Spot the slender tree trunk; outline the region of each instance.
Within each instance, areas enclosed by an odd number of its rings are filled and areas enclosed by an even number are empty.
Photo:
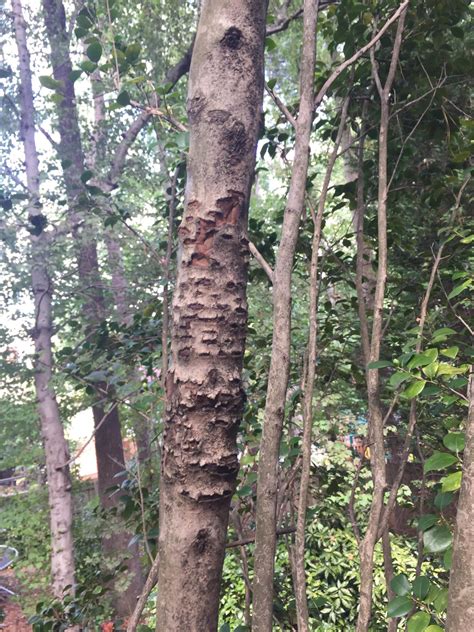
[[[173,302],[172,365],[167,377],[167,406],[163,444],[160,526],[160,555],[157,612],[157,632],[214,632],[217,628],[220,585],[230,501],[234,492],[238,466],[236,435],[241,418],[244,400],[241,377],[247,317],[246,290],[248,250],[247,217],[263,91],[263,46],[265,31],[266,0],[203,0],[190,71],[188,99],[188,114],[191,131],[185,209],[179,232],[180,248],[177,283]]]
[[[26,28],[22,12],[21,0],[12,0],[12,6],[16,40],[19,56],[20,82],[21,136],[24,147],[26,173],[29,198],[28,210],[31,236],[31,271],[35,310],[35,323],[32,329],[35,348],[35,389],[45,451],[48,487],[52,549],[51,559],[52,589],[55,596],[62,599],[66,588],[70,593],[74,593],[75,573],[72,529],[73,513],[71,480],[67,463],[69,456],[54,389],[51,383],[53,374],[53,360],[51,336],[53,328],[52,313],[52,286],[47,267],[48,247],[48,236],[43,230],[46,222],[40,199],[39,164],[35,138],[34,105],[31,78],[30,58],[27,45]]]
[[[71,77],[72,66],[69,49],[69,40],[66,29],[64,8],[62,0],[42,0],[45,24],[51,51],[51,60],[54,78],[62,83],[61,91],[63,99],[58,106],[58,127],[60,138],[58,151],[62,165],[72,231],[76,249],[78,270],[83,298],[85,323],[90,330],[104,319],[105,308],[94,229],[88,222],[85,212],[89,204],[86,190],[80,178],[84,170],[84,154],[81,140],[74,87]],[[96,390],[96,401],[93,406],[93,415],[96,428],[95,440],[98,472],[98,487],[102,506],[108,508],[116,504],[116,494],[113,498],[108,490],[120,483],[120,475],[124,470],[124,457],[119,415],[116,405],[107,409],[102,402],[110,397],[106,383],[99,383]],[[141,581],[133,560],[128,560],[131,577],[129,587],[121,596],[115,595],[115,608],[118,615],[125,616],[132,612],[141,587]],[[127,551],[128,535],[123,533],[104,541],[107,552],[121,555]]]
[[[380,390],[378,369],[371,369],[366,365],[366,375],[368,402],[368,439],[371,451],[371,464],[373,484],[373,494],[367,530],[360,547],[360,595],[357,625],[356,632],[366,632],[370,623],[372,602],[374,551],[379,535],[379,525],[383,508],[384,495],[386,487],[384,434],[383,430],[384,420],[380,399]],[[375,84],[376,84],[381,104],[379,135],[378,190],[378,265],[374,301],[373,319],[368,360],[369,364],[379,360],[383,333],[383,312],[388,262],[387,239],[387,208],[388,186],[387,164],[388,146],[389,112],[389,101],[399,56],[406,13],[406,8],[400,13],[388,75],[384,85],[381,84],[373,47],[370,52]]]
[[[303,428],[302,451],[302,469],[300,481],[294,557],[295,563],[295,596],[298,626],[298,632],[310,632],[306,588],[305,563],[304,555],[305,551],[305,532],[308,490],[310,481],[313,412],[313,395],[316,373],[317,345],[317,324],[319,289],[319,274],[318,263],[321,234],[322,222],[329,186],[346,122],[350,98],[347,96],[342,105],[340,124],[332,152],[329,159],[318,203],[317,213],[312,215],[314,224],[310,270],[308,355],[305,374],[303,393]]]
[[[474,617],[474,366],[471,366],[471,372],[468,389],[469,393],[469,408],[465,432],[466,441],[463,457],[463,468],[462,481],[458,504],[453,550],[452,567],[449,584],[447,619],[446,632],[464,632],[472,628]]]
[[[316,30],[318,10],[318,3],[313,0],[305,0],[300,82],[300,110],[296,125],[296,135],[295,154],[287,203],[283,223],[282,234],[273,277],[273,338],[262,439],[260,449],[257,490],[255,569],[253,589],[254,604],[253,613],[253,631],[258,632],[270,632],[272,625],[274,560],[276,545],[276,534],[278,463],[279,449],[284,419],[285,401],[288,382],[290,359],[291,301],[291,282],[293,262],[301,216],[303,211],[309,159],[309,145],[314,107],[314,70],[316,55]]]

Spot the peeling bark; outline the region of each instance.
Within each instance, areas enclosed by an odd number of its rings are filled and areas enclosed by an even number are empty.
[[[75,574],[72,528],[73,512],[71,480],[68,465],[62,466],[69,460],[69,455],[54,389],[51,383],[53,375],[52,333],[53,329],[52,302],[52,286],[47,266],[48,252],[48,239],[43,229],[46,219],[41,213],[39,163],[35,139],[34,104],[31,77],[30,57],[27,45],[26,28],[22,12],[21,0],[12,0],[12,7],[16,40],[19,56],[20,84],[21,134],[24,147],[27,184],[29,198],[28,217],[31,227],[31,271],[35,310],[35,322],[32,332],[35,349],[35,391],[45,453],[47,475],[52,549],[51,556],[52,590],[56,598],[63,598],[66,587],[70,593],[74,592]]]
[[[160,524],[160,554],[157,623],[158,632],[217,630],[219,594],[230,502],[235,486],[238,467],[236,436],[242,414],[244,399],[241,377],[247,318],[246,288],[248,255],[247,216],[263,90],[263,49],[266,7],[266,0],[230,0],[224,4],[216,0],[205,0],[202,4],[190,73],[188,100],[190,144],[185,208],[179,234],[180,253],[176,288],[173,302],[172,365],[167,377],[167,405],[163,445]]]

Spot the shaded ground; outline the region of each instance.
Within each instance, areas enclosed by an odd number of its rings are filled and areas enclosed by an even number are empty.
[[[3,620],[0,620],[0,632],[31,632],[32,629],[22,611],[20,606],[17,602],[15,597],[10,597],[0,589],[0,611],[3,615]],[[18,593],[21,588],[11,569],[7,569],[0,573],[0,584]]]

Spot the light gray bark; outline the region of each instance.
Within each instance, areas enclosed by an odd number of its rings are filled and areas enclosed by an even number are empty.
[[[74,593],[75,573],[72,528],[73,512],[71,483],[68,465],[62,466],[70,459],[52,381],[53,373],[53,360],[51,336],[53,328],[52,313],[52,286],[47,266],[48,250],[48,238],[44,228],[46,219],[42,212],[38,156],[35,139],[34,104],[32,91],[30,59],[27,44],[26,27],[22,11],[21,0],[12,0],[12,6],[16,40],[19,57],[20,83],[21,136],[24,147],[25,163],[29,200],[28,213],[31,235],[31,272],[35,311],[35,323],[32,329],[35,348],[35,390],[45,452],[48,488],[52,550],[51,556],[52,590],[56,598],[63,598],[66,587],[70,593]]]
[[[263,47],[265,31],[266,0],[203,0],[191,65],[187,105],[190,130],[187,189],[183,219],[178,232],[181,253],[173,302],[172,363],[167,378],[167,405],[163,444],[161,492],[157,632],[214,632],[217,628],[220,585],[231,496],[234,492],[238,466],[236,435],[241,418],[244,400],[241,377],[247,317],[246,290],[248,251],[247,218],[263,92]]]
[[[258,632],[272,632],[274,558],[276,550],[278,465],[279,448],[283,425],[290,361],[291,315],[291,282],[293,262],[301,216],[303,212],[309,159],[309,143],[313,117],[314,95],[314,70],[316,55],[316,28],[319,2],[305,0],[300,81],[300,110],[296,125],[296,144],[289,192],[284,216],[281,239],[273,275],[273,335],[271,361],[269,373],[263,430],[260,450],[257,487],[255,570],[253,589],[254,600],[253,611],[253,631]]]
[[[464,632],[472,628],[474,620],[474,366],[471,366],[471,373],[469,383],[469,408],[465,431],[466,442],[463,457],[463,468],[462,481],[458,504],[453,548],[452,569],[450,575],[446,632]]]

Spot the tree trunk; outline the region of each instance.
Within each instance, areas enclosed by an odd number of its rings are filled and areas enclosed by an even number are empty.
[[[255,560],[253,626],[254,632],[271,632],[272,626],[274,561],[276,545],[276,520],[279,446],[282,432],[290,362],[291,314],[291,276],[300,220],[303,211],[309,158],[309,145],[314,106],[314,70],[316,54],[316,31],[318,3],[313,0],[305,0],[300,82],[300,110],[296,125],[296,137],[295,154],[287,203],[283,223],[282,234],[273,277],[273,335],[271,361],[269,373],[263,430],[259,460],[257,491],[257,514]]]
[[[172,365],[167,377],[167,406],[163,444],[160,526],[160,554],[157,623],[157,632],[214,632],[217,628],[220,585],[230,504],[238,471],[236,436],[242,413],[244,398],[241,377],[247,317],[246,290],[248,253],[247,218],[263,92],[263,47],[265,32],[266,0],[203,0],[190,71],[188,98],[190,142],[185,210],[179,231],[180,253],[177,283],[173,302]]]
[[[97,253],[97,245],[93,228],[88,222],[84,212],[88,205],[87,192],[80,178],[84,170],[84,156],[79,127],[74,85],[71,79],[72,66],[69,49],[69,40],[66,29],[64,5],[61,0],[42,0],[45,24],[51,51],[51,61],[55,80],[62,82],[61,92],[63,99],[58,106],[58,127],[60,138],[58,152],[61,160],[69,209],[71,226],[76,249],[78,270],[83,298],[85,323],[89,330],[102,321],[105,313],[103,293]],[[119,415],[116,405],[106,412],[102,403],[109,395],[107,385],[102,383],[96,387],[96,401],[93,406],[93,413],[96,430],[95,440],[98,472],[98,484],[101,506],[108,508],[116,504],[117,495],[111,497],[108,489],[121,483],[119,473],[124,471],[124,457]],[[115,610],[119,616],[126,616],[132,612],[142,585],[138,560],[127,560],[131,577],[128,589],[114,599]],[[116,554],[127,554],[128,534],[122,533],[104,542],[106,551]]]
[[[370,52],[373,73],[381,104],[379,135],[377,220],[378,219],[378,263],[374,302],[372,327],[368,360],[366,367],[366,378],[368,402],[368,440],[371,451],[371,465],[373,484],[373,494],[367,530],[360,546],[360,591],[359,608],[356,632],[367,632],[370,622],[372,606],[374,551],[379,535],[379,526],[382,514],[386,485],[384,431],[384,419],[380,399],[380,385],[378,369],[367,368],[380,359],[380,352],[383,336],[383,314],[388,261],[387,224],[388,174],[387,172],[389,116],[390,108],[389,101],[399,57],[406,13],[406,6],[400,14],[387,79],[382,87],[373,47]],[[363,298],[359,297],[359,302],[363,303]]]
[[[471,365],[471,374],[469,382],[469,409],[465,432],[466,440],[463,458],[463,470],[462,481],[458,505],[453,549],[452,568],[450,576],[446,632],[464,632],[472,628],[474,617],[474,371],[474,367]]]
[[[68,450],[54,390],[51,383],[53,374],[53,360],[51,336],[53,328],[52,315],[52,287],[47,267],[48,239],[44,229],[46,221],[40,200],[39,165],[35,139],[34,106],[29,52],[27,47],[26,26],[23,18],[21,0],[12,0],[12,6],[16,40],[19,56],[20,82],[21,136],[24,147],[26,173],[29,198],[28,210],[31,236],[31,271],[35,310],[35,323],[32,329],[35,348],[35,389],[45,453],[48,487],[52,549],[51,559],[52,589],[56,598],[63,598],[65,589],[69,587],[68,592],[74,593],[75,573],[72,529],[73,511],[71,485],[69,468],[66,464],[69,458]]]

